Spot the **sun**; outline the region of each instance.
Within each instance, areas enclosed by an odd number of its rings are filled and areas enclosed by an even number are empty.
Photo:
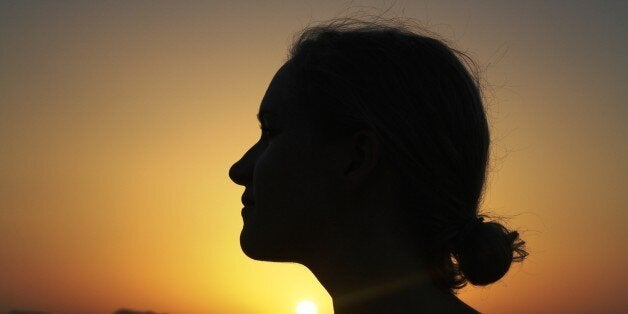
[[[317,314],[317,307],[315,303],[309,300],[301,300],[297,305],[296,310],[296,314]]]

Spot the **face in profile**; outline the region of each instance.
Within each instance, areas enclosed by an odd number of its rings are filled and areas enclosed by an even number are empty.
[[[340,184],[341,165],[337,153],[338,142],[324,137],[320,131],[323,126],[316,122],[300,102],[292,83],[291,66],[287,63],[276,74],[269,86],[259,108],[259,118],[262,130],[261,138],[230,168],[229,175],[234,182],[245,187],[242,199],[245,206],[242,212],[243,224],[240,239],[241,248],[247,256],[257,260],[280,261],[298,261],[319,251],[334,219],[341,199]]]

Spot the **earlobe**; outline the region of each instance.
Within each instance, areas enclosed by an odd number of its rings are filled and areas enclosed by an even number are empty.
[[[361,130],[354,134],[351,140],[350,155],[349,161],[345,171],[344,172],[345,177],[351,186],[358,186],[372,174],[380,159],[381,152],[380,143],[375,133],[369,130]]]

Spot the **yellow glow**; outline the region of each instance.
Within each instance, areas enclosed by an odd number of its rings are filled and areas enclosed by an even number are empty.
[[[309,300],[301,300],[297,305],[296,310],[296,314],[316,314],[317,312],[317,307],[315,303]]]
[[[76,6],[57,2],[0,1],[0,279],[0,312],[35,309],[50,313],[112,313],[119,308],[150,310],[157,313],[294,313],[296,304],[308,297],[320,314],[333,314],[332,298],[307,267],[294,263],[269,263],[250,259],[240,249],[239,238],[243,224],[240,198],[245,188],[230,181],[227,170],[260,138],[255,115],[270,80],[285,60],[292,34],[311,22],[341,15],[348,1],[281,1],[237,1],[201,1],[176,5],[162,0],[145,5],[134,2],[86,2]],[[557,2],[540,5],[512,1],[505,3],[399,1],[389,13],[416,19],[472,55],[482,70],[492,137],[491,164],[481,210],[509,218],[509,226],[520,231],[531,253],[526,263],[513,265],[504,279],[487,287],[466,286],[457,296],[482,313],[513,313],[626,312],[627,248],[628,190],[626,78],[625,1],[583,2],[568,8]],[[373,1],[351,1],[357,9]]]

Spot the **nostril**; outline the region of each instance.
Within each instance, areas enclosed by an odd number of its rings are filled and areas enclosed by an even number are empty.
[[[244,185],[252,180],[253,172],[255,165],[255,159],[251,152],[254,152],[253,147],[244,154],[244,156],[232,165],[229,170],[229,176],[232,181],[239,185]]]
[[[241,161],[238,161],[230,167],[228,174],[231,180],[235,183],[239,185],[243,185],[247,184],[248,180],[248,175],[246,171],[247,170],[244,166]]]
[[[238,163],[240,162],[237,162],[230,166],[229,168],[229,177],[231,180],[232,181],[237,183],[239,182],[235,182],[239,179],[237,179],[238,175],[237,176],[238,167]]]
[[[235,162],[229,169],[228,174],[231,180],[236,183],[238,184],[239,182],[238,173],[237,175],[238,168],[237,170],[238,162]]]

